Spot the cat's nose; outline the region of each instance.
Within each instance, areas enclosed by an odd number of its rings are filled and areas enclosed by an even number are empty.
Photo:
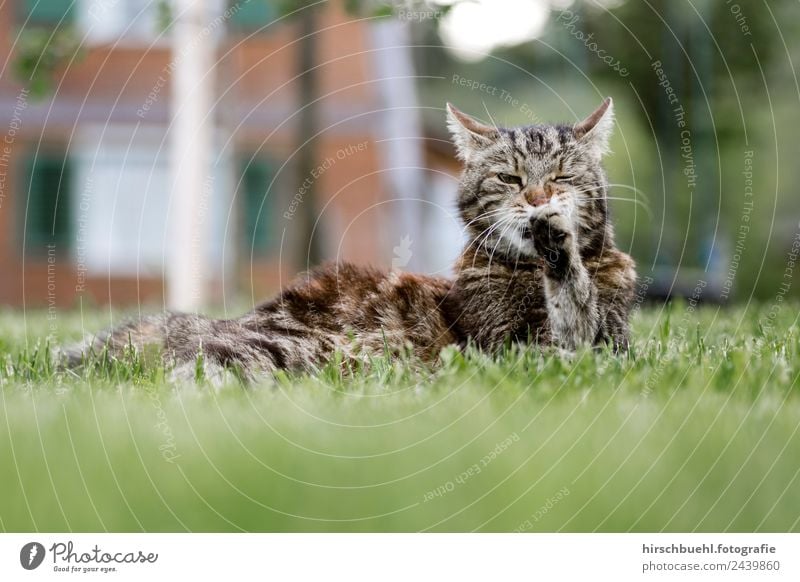
[[[541,186],[535,186],[528,189],[525,194],[527,200],[532,206],[537,207],[545,204],[548,200],[548,198],[544,188]]]

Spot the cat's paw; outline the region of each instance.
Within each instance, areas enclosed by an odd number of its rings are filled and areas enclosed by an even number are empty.
[[[539,217],[533,220],[532,227],[535,247],[539,250],[557,250],[568,247],[573,236],[571,226],[565,216],[557,212],[553,212]]]
[[[547,267],[547,274],[554,276],[563,276],[567,271],[573,256],[576,252],[574,235],[570,224],[566,217],[559,213],[552,213],[538,217],[532,221],[532,229],[534,246],[537,252],[544,260]]]

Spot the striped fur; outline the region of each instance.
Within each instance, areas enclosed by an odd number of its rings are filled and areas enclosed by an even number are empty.
[[[324,266],[307,274],[270,301],[264,303],[240,318],[228,320],[214,320],[197,315],[168,313],[143,317],[90,339],[88,343],[67,353],[72,365],[78,365],[89,347],[99,352],[107,345],[112,354],[119,356],[130,345],[147,354],[150,345],[158,349],[178,377],[189,378],[194,377],[198,354],[202,353],[206,377],[219,377],[226,368],[236,368],[248,379],[282,369],[298,371],[312,371],[329,360],[337,350],[347,359],[367,360],[376,356],[410,353],[425,361],[433,361],[443,347],[456,341],[444,314],[451,283],[445,279],[398,272],[385,272],[344,263]]]
[[[460,300],[460,326],[478,346],[494,350],[505,341],[530,339],[572,350],[582,345],[610,342],[619,349],[628,346],[628,322],[636,281],[635,265],[630,257],[616,249],[608,209],[606,176],[601,164],[613,126],[613,108],[609,98],[590,117],[575,125],[539,125],[510,129],[486,125],[448,105],[449,125],[465,167],[460,185],[459,210],[471,241],[459,259],[452,295]]]
[[[625,349],[636,276],[633,260],[615,248],[606,199],[606,179],[600,163],[612,127],[610,100],[578,126],[536,126],[508,129],[485,125],[449,106],[449,120],[459,155],[465,163],[457,204],[470,241],[457,261],[454,280],[339,264],[323,266],[307,274],[274,298],[237,319],[215,320],[196,315],[169,313],[144,317],[99,335],[66,354],[72,366],[80,363],[86,350],[107,348],[118,356],[131,344],[145,353],[152,344],[179,377],[194,377],[199,353],[207,376],[218,377],[228,368],[235,368],[249,378],[283,369],[309,372],[329,361],[337,351],[347,360],[364,360],[385,354],[412,353],[425,362],[435,362],[443,346],[474,344],[490,352],[510,341],[552,344],[569,350],[606,341]]]

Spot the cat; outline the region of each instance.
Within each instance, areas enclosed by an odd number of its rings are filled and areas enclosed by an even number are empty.
[[[435,363],[443,347],[473,345],[493,353],[509,342],[532,342],[573,351],[581,347],[609,343],[618,351],[628,348],[629,318],[637,279],[633,259],[616,248],[606,199],[607,181],[602,165],[614,124],[613,107],[610,97],[586,119],[574,125],[537,125],[508,129],[486,124],[447,104],[447,120],[463,170],[456,204],[470,240],[457,260],[454,279],[361,267],[345,263],[324,265],[310,271],[270,300],[237,319],[217,320],[193,314],[166,313],[146,316],[100,334],[67,353],[68,364],[81,365],[87,351],[107,349],[117,357],[130,345],[141,351],[154,344],[177,379],[196,376],[199,353],[206,378],[218,377],[232,367],[249,380],[279,370],[312,371],[330,361],[338,351],[345,360],[411,353],[424,362]]]
[[[451,294],[460,304],[458,326],[477,346],[492,349],[509,339],[552,344],[571,351],[582,345],[609,343],[617,350],[626,350],[629,342],[629,318],[634,299],[636,275],[634,259],[616,248],[607,197],[607,180],[601,161],[607,151],[614,123],[613,102],[609,97],[589,117],[574,125],[539,125],[510,129],[486,125],[448,105],[448,122],[465,168],[459,186],[458,207],[471,241],[462,253],[456,265],[457,276]]]

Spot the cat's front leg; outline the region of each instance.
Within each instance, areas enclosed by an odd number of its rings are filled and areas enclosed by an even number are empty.
[[[549,321],[554,343],[566,349],[573,350],[582,345],[591,345],[596,338],[599,325],[599,315],[597,303],[597,290],[588,272],[581,259],[575,234],[567,218],[559,213],[551,213],[534,219],[532,226],[535,248],[544,260],[545,284],[545,291]]]

